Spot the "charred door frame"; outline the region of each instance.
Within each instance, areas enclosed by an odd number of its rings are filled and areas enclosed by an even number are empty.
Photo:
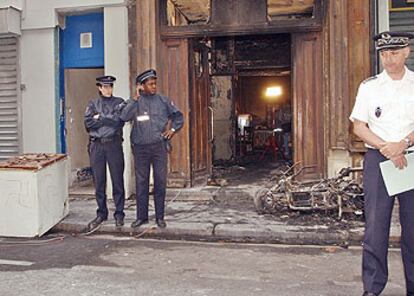
[[[191,186],[205,184],[212,171],[212,152],[211,148],[212,138],[211,117],[210,86],[211,82],[209,73],[208,54],[208,49],[201,39],[189,39],[189,76],[190,96],[189,100],[190,114],[190,145],[191,179]]]
[[[189,120],[189,86],[188,43],[188,39],[175,39],[173,40],[164,40],[161,44],[160,52],[161,56],[161,63],[159,68],[160,78],[160,88],[163,94],[167,95],[179,108],[184,113],[184,126],[172,140],[173,152],[169,155],[168,176],[168,187],[186,187],[191,185],[189,155],[190,155]]]
[[[326,155],[324,131],[324,126],[323,69],[322,36],[321,32],[312,32],[310,33],[301,33],[292,35],[292,76],[293,130],[294,162],[298,164],[297,168],[298,179],[318,179],[323,177],[326,171],[325,162]]]
[[[321,13],[318,13],[318,22],[313,22],[302,27],[299,22],[277,22],[278,25],[274,22],[259,26],[238,26],[237,30],[228,26],[211,27],[205,26],[177,27],[170,27],[166,26],[166,0],[161,0],[158,6],[158,10],[161,40],[164,47],[175,40],[182,42],[189,44],[193,38],[197,37],[202,38],[208,36],[250,35],[284,33],[292,33],[292,44],[295,35],[309,34],[309,36],[315,34],[321,35],[322,26],[327,4],[326,0],[317,0],[320,6]],[[181,159],[180,163],[183,164],[184,159],[188,159],[185,168],[177,179],[188,178],[186,184],[190,183],[192,185],[197,177],[193,170],[193,139],[194,135],[193,124],[189,124],[184,137],[189,140],[181,140],[180,144],[189,146],[182,147],[184,155],[176,156]],[[316,176],[324,175],[326,169],[324,166],[325,160],[323,156],[326,151],[323,146],[323,138],[318,155],[322,153],[322,159],[317,157],[317,168],[308,174],[304,174],[304,178],[312,178]],[[185,61],[187,73],[181,75],[187,85],[186,89],[189,96],[194,95],[194,80],[191,79],[191,69],[189,48],[187,48],[188,61]],[[170,84],[171,77],[164,75],[164,89],[175,93],[179,90],[174,90],[177,83]],[[303,104],[302,109],[306,106],[306,101],[299,101],[292,90],[292,104],[294,107],[293,112],[297,112],[298,104]],[[298,140],[294,140],[294,154],[295,160],[300,160],[302,154],[298,154],[299,150]],[[191,100],[189,97],[185,105],[188,112],[187,120],[191,118]],[[291,78],[293,89],[298,78],[292,70]],[[299,131],[296,121],[293,124],[293,131],[295,139]],[[323,91],[317,96],[318,104],[323,104]],[[211,153],[210,158],[209,165],[212,165]],[[296,58],[292,54],[292,61]],[[185,69],[184,65],[181,65],[181,69]],[[323,88],[323,84],[317,87]],[[181,63],[181,60],[174,63]],[[295,116],[294,120],[299,120]],[[167,52],[163,51],[163,55]],[[322,43],[319,47],[322,48]],[[322,42],[320,38],[319,42]]]
[[[327,10],[328,0],[315,0],[315,13],[314,17],[305,19],[279,20],[277,21],[267,21],[263,23],[251,25],[236,24],[234,25],[218,25],[209,23],[204,25],[178,26],[173,27],[168,26],[167,7],[167,0],[159,0],[159,17],[161,38],[182,38],[205,37],[233,35],[247,35],[268,34],[283,33],[306,32],[318,31],[322,30],[323,22]]]

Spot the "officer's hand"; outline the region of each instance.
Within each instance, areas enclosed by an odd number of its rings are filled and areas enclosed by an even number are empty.
[[[136,101],[138,101],[144,89],[142,85],[140,84],[139,83],[136,87],[136,93],[134,97],[132,98]]]
[[[395,157],[391,158],[391,160],[396,168],[400,169],[400,170],[405,168],[407,165],[407,161],[404,155],[402,154],[399,155]]]
[[[97,119],[95,120],[99,119],[99,115],[100,117],[99,113],[96,113],[93,117],[93,119]]]
[[[404,151],[407,147],[406,143],[402,141],[400,142],[387,142],[380,150],[381,154],[383,154],[386,158],[390,159],[399,155],[403,154]]]
[[[171,139],[175,133],[175,132],[171,130],[168,130],[163,133],[162,134],[163,137],[167,139]]]

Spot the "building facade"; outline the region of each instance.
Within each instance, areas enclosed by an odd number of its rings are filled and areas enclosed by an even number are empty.
[[[299,178],[312,179],[331,176],[344,166],[358,166],[365,150],[363,144],[352,135],[348,118],[360,82],[375,73],[377,64],[371,36],[382,27],[387,27],[388,1],[335,0],[331,1],[316,0],[288,2],[274,0],[242,1],[229,1],[201,0],[195,1],[173,0],[144,0],[135,2],[135,20],[130,27],[130,35],[135,45],[130,52],[138,71],[150,67],[159,69],[161,90],[172,99],[184,112],[187,123],[173,144],[176,148],[170,159],[169,174],[171,186],[192,186],[206,181],[215,160],[232,158],[240,156],[237,144],[241,141],[234,123],[240,113],[249,113],[268,122],[266,107],[259,108],[259,90],[249,91],[270,77],[281,84],[288,94],[286,106],[290,107],[291,123],[290,144],[292,148],[292,160],[303,168]],[[272,112],[281,106],[276,104],[270,108]]]
[[[359,83],[380,70],[371,38],[375,33],[389,29],[410,30],[414,3],[406,0],[391,1],[385,0],[319,0],[293,1],[263,0],[252,1],[182,0],[61,0],[5,0],[0,5],[0,158],[27,152],[67,152],[71,158],[72,171],[89,165],[85,146],[87,142],[82,125],[83,108],[86,100],[95,93],[93,78],[100,73],[115,75],[118,79],[114,94],[126,98],[134,91],[133,78],[138,72],[155,67],[159,72],[160,91],[171,98],[185,114],[186,125],[173,140],[174,148],[169,161],[169,186],[187,187],[205,183],[212,170],[213,162],[233,160],[247,152],[250,144],[242,146],[237,121],[239,115],[247,113],[258,118],[271,129],[275,128],[277,111],[286,109],[291,129],[286,140],[290,148],[292,162],[304,168],[299,177],[309,179],[331,176],[344,166],[359,166],[365,150],[361,141],[353,136],[348,118]],[[264,101],[259,91],[276,81],[284,90],[279,102]],[[127,189],[133,191],[133,181],[129,137],[125,135],[126,175]],[[124,133],[128,136],[128,125]]]
[[[124,98],[129,98],[128,17],[127,0],[84,0],[74,1],[12,0],[1,2],[0,12],[2,19],[0,37],[1,56],[0,63],[0,159],[21,153],[67,153],[70,158],[72,179],[77,170],[89,166],[87,147],[88,138],[83,126],[83,115],[87,101],[96,95],[95,76],[106,73],[119,78],[113,93]],[[126,136],[125,149],[127,159],[126,172],[127,192],[133,189],[130,146]]]

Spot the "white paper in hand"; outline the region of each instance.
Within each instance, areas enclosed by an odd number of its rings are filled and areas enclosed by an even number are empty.
[[[405,155],[407,160],[407,167],[401,170],[395,167],[392,161],[388,160],[380,163],[380,167],[381,171],[385,184],[387,190],[389,195],[392,196],[409,190],[414,189],[414,153],[410,153]]]

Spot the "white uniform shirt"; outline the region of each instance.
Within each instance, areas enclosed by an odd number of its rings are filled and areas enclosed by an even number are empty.
[[[349,118],[351,121],[358,120],[367,123],[370,130],[386,142],[399,142],[414,130],[414,72],[405,67],[405,73],[402,80],[392,80],[385,71],[361,83],[358,92],[353,110]],[[368,145],[365,146],[372,148]]]

